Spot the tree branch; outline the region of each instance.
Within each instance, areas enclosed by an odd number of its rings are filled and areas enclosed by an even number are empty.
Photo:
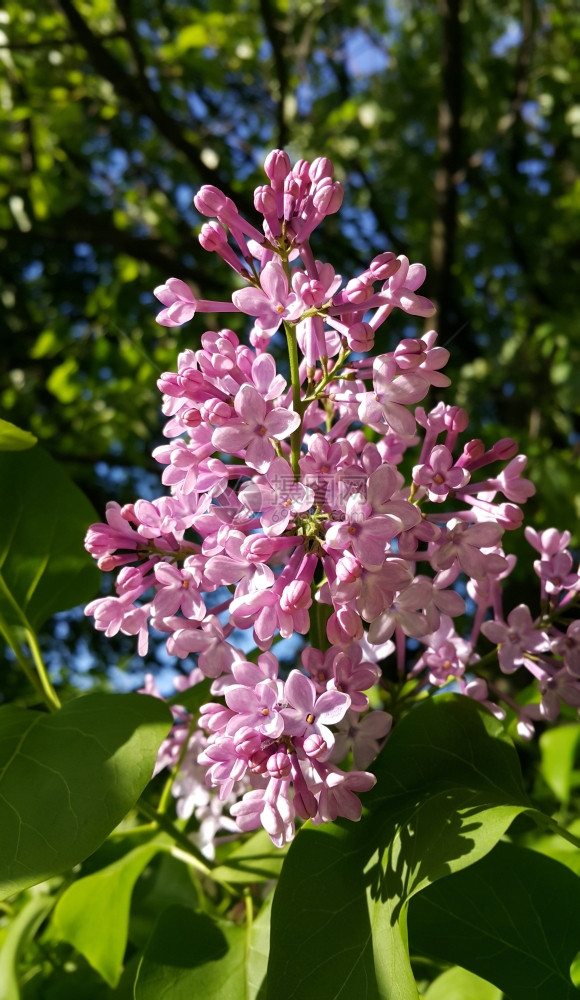
[[[380,199],[377,195],[372,182],[359,159],[355,158],[351,161],[354,168],[361,178],[369,195],[369,206],[374,215],[380,230],[382,230],[391,244],[392,249],[398,254],[403,254],[407,255],[408,249],[407,245],[404,239],[396,234],[391,227],[383,208]]]
[[[54,220],[52,225],[37,221],[30,232],[22,232],[13,228],[0,228],[0,236],[5,236],[14,244],[19,241],[33,242],[38,241],[69,244],[86,243],[92,246],[108,244],[120,253],[125,253],[156,268],[164,275],[175,274],[181,277],[199,280],[203,273],[200,265],[196,263],[195,268],[187,267],[180,254],[162,240],[135,236],[129,232],[117,228],[106,214],[94,215],[76,207],[71,213],[60,216]]]
[[[73,36],[67,36],[60,38],[44,38],[33,42],[18,40],[0,43],[0,49],[12,51],[21,51],[34,50],[42,48],[50,48],[57,49],[61,46],[77,44],[77,39]],[[95,36],[101,42],[125,37],[125,32],[121,30]]]
[[[462,45],[460,15],[461,0],[439,0],[438,5],[442,31],[441,50],[442,93],[438,109],[438,141],[439,163],[434,180],[437,214],[432,227],[431,244],[432,270],[432,296],[437,303],[439,312],[438,325],[443,340],[450,332],[452,325],[456,327],[458,316],[453,316],[452,281],[452,272],[455,256],[457,221],[457,179],[461,163],[461,118],[463,98],[463,84]]]
[[[260,10],[265,31],[271,46],[273,59],[275,67],[279,92],[276,102],[277,110],[277,141],[279,148],[283,148],[286,144],[289,132],[287,123],[285,119],[285,105],[289,84],[288,71],[285,56],[286,35],[278,27],[275,18],[275,11],[270,0],[260,0]]]
[[[175,149],[182,153],[204,183],[214,184],[217,178],[215,172],[207,167],[200,158],[198,145],[185,136],[181,124],[165,111],[159,102],[157,96],[146,80],[141,79],[137,80],[129,74],[121,63],[105,47],[98,36],[94,34],[71,0],[57,0],[74,33],[86,52],[95,70],[112,84],[118,94],[136,108],[138,113],[148,118]],[[238,206],[241,201],[240,196],[234,196],[226,181],[220,181],[220,187],[228,197],[237,197]]]

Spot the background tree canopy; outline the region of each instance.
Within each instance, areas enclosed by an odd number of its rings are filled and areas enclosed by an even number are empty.
[[[203,182],[219,185],[251,216],[249,189],[260,181],[263,156],[272,146],[284,146],[293,158],[329,155],[347,189],[346,209],[326,221],[320,238],[333,242],[333,262],[349,277],[383,249],[405,254],[428,265],[425,293],[438,302],[440,342],[450,347],[454,396],[445,397],[470,409],[472,437],[517,436],[538,490],[527,514],[538,529],[552,524],[577,534],[580,505],[580,340],[578,326],[580,175],[580,12],[572,0],[503,2],[392,0],[355,5],[325,0],[209,0],[193,6],[178,0],[8,0],[0,14],[0,184],[1,312],[0,415],[34,432],[84,489],[102,515],[106,499],[133,500],[137,492],[160,491],[150,449],[161,440],[157,375],[174,367],[178,351],[197,344],[204,329],[219,327],[219,317],[201,317],[179,330],[157,327],[152,289],[171,275],[186,279],[204,298],[223,298],[228,269],[217,269],[195,239],[202,221],[192,205],[192,195]],[[402,313],[390,321],[388,338],[418,334]],[[78,642],[85,622],[60,623],[60,638]],[[517,584],[523,586],[531,563],[528,550]],[[67,658],[57,630],[56,655]]]

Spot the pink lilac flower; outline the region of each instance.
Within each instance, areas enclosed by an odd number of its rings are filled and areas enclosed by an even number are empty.
[[[504,673],[512,673],[523,664],[526,653],[543,652],[549,648],[547,637],[545,632],[537,628],[526,605],[522,604],[512,610],[508,616],[506,624],[502,622],[494,621],[485,622],[480,629],[489,640],[498,645],[498,654],[500,666]]]
[[[426,580],[415,580],[395,596],[393,600],[381,615],[371,623],[368,635],[370,643],[380,643],[390,638],[398,626],[406,635],[416,638],[426,635],[429,630],[429,624],[426,616],[420,613],[418,609],[425,607],[430,598],[430,586]]]
[[[325,546],[330,549],[340,549],[351,548],[354,554],[365,568],[372,569],[381,567],[385,560],[386,544],[404,529],[402,522],[398,517],[389,515],[371,515],[372,507],[358,493],[348,499],[346,510],[346,520],[342,523],[331,525],[325,535]]]
[[[358,417],[364,423],[380,426],[383,421],[391,427],[398,434],[410,436],[415,432],[415,421],[407,406],[423,399],[428,389],[428,383],[418,374],[411,373],[399,374],[395,359],[382,356],[374,360],[373,371],[374,391],[363,394],[359,408]]]
[[[553,652],[562,657],[565,665],[569,672],[576,678],[580,678],[580,620],[576,620],[569,625],[565,635],[559,635],[553,640],[551,644]]]
[[[362,811],[362,804],[357,796],[362,792],[370,790],[376,782],[375,776],[367,772],[353,771],[346,773],[335,769],[329,773],[319,793],[319,816],[313,818],[313,823],[334,821],[338,816],[343,816],[355,822],[360,819]]]
[[[497,545],[502,534],[502,530],[498,525],[488,522],[471,525],[458,521],[450,524],[447,532],[434,554],[431,561],[433,567],[437,570],[449,569],[456,561],[459,568],[469,576],[478,579],[490,573],[500,572],[506,567],[505,558],[494,553],[485,554],[482,550]]]
[[[416,672],[426,664],[429,668],[429,679],[433,685],[440,686],[446,684],[451,678],[463,677],[467,665],[473,657],[473,649],[470,643],[464,640],[456,631],[452,621],[449,617],[442,615],[440,625],[436,632],[421,639],[427,648],[415,667]]]
[[[569,531],[559,532],[554,528],[548,528],[541,532],[538,532],[530,526],[526,526],[524,532],[526,539],[541,555],[542,559],[551,557],[565,550],[571,540],[571,535]]]
[[[379,710],[369,712],[360,719],[357,711],[349,710],[341,721],[337,725],[334,748],[330,759],[339,763],[344,760],[348,752],[352,752],[354,765],[357,770],[366,768],[375,759],[392,727],[392,716],[385,712]]]
[[[565,550],[554,554],[549,557],[534,561],[534,570],[541,580],[543,593],[551,596],[559,594],[563,590],[580,589],[580,578],[577,572],[572,571],[573,560],[569,552]]]
[[[269,261],[263,268],[260,275],[260,288],[247,287],[233,293],[232,300],[234,304],[240,311],[256,317],[256,324],[261,332],[268,336],[273,336],[283,320],[295,322],[304,310],[302,302],[295,292],[289,292],[288,280],[281,263],[277,261]]]
[[[459,489],[468,483],[470,475],[466,470],[453,466],[453,457],[446,445],[437,445],[433,449],[427,461],[413,468],[413,481],[418,485],[426,487],[429,499],[436,502],[441,502],[446,499],[450,491]]]
[[[215,429],[212,436],[212,443],[216,449],[233,453],[237,453],[245,449],[245,461],[259,472],[265,473],[277,455],[270,439],[285,440],[300,424],[300,415],[282,408],[272,409],[267,413],[266,402],[253,386],[243,385],[235,396],[234,405],[237,416],[229,420],[226,424]]]
[[[467,411],[444,401],[427,410],[420,405],[432,386],[443,389],[450,381],[442,371],[450,355],[431,330],[371,357],[376,335],[395,307],[415,316],[432,316],[434,304],[416,292],[425,279],[425,268],[389,251],[379,252],[359,274],[339,276],[331,263],[316,258],[309,241],[314,228],[341,205],[343,193],[327,157],[292,164],[286,152],[274,149],[265,160],[265,182],[254,191],[255,220],[246,219],[220,188],[206,184],[193,199],[198,212],[211,219],[202,226],[200,244],[246,283],[226,303],[200,299],[182,279],[171,278],[154,290],[163,307],[157,321],[175,327],[207,312],[253,317],[246,341],[228,328],[203,331],[199,347],[181,351],[175,370],[160,375],[165,443],[153,450],[167,495],[107,507],[106,524],[90,526],[85,544],[103,570],[116,572],[114,596],[100,597],[86,607],[99,631],[135,635],[140,654],[145,655],[150,628],[166,641],[167,652],[189,667],[184,684],[211,677],[211,694],[191,735],[189,714],[180,711],[157,764],[172,768],[185,751],[176,785],[179,815],[194,815],[205,831],[204,850],[212,851],[216,837],[263,826],[279,847],[293,838],[297,822],[360,817],[359,793],[373,786],[374,778],[362,771],[342,772],[332,762],[352,748],[356,768],[366,766],[387,735],[390,718],[380,711],[357,718],[368,706],[371,687],[374,704],[409,676],[425,694],[454,678],[457,689],[503,715],[478,671],[480,632],[496,645],[503,674],[522,668],[536,679],[541,702],[518,712],[520,731],[530,733],[537,718],[552,720],[562,704],[580,705],[579,635],[576,622],[563,626],[580,586],[568,547],[571,533],[527,528],[526,537],[540,555],[535,565],[551,624],[534,623],[525,605],[503,615],[501,584],[516,562],[500,548],[503,532],[522,525],[522,505],[535,489],[523,476],[526,460],[513,439],[459,441],[469,424]],[[302,637],[304,673],[294,668],[285,682],[271,647],[278,638]],[[268,346],[283,323],[292,355],[282,375]],[[470,628],[452,624],[467,610],[459,590],[465,585],[476,608]],[[258,663],[246,661],[239,632],[253,637]],[[379,666],[396,651],[397,682]],[[488,478],[477,479],[478,470],[496,463]],[[490,607],[495,620],[482,623]],[[414,469],[406,482],[402,468]]]
[[[278,701],[280,693],[274,680],[267,679],[260,682],[252,689],[244,685],[231,685],[226,691],[225,695],[226,705],[237,714],[226,727],[226,733],[230,729],[234,732],[245,725],[264,735],[275,739],[280,736],[284,728],[284,719],[281,715],[278,705]]]
[[[343,692],[329,690],[318,697],[315,686],[311,680],[296,670],[291,672],[285,684],[284,693],[290,707],[282,710],[284,721],[285,731],[292,735],[305,738],[315,735],[324,740],[326,757],[334,745],[334,736],[328,725],[339,722],[352,703],[350,696]]]

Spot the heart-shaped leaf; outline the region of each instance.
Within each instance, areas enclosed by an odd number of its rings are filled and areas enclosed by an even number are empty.
[[[80,862],[96,849],[136,802],[152,775],[158,749],[172,722],[168,707],[158,699],[142,695],[91,694],[73,701],[52,715],[10,706],[0,708],[0,898],[41,881]]]
[[[167,847],[163,840],[157,839],[137,847],[112,864],[92,874],[73,882],[59,899],[52,918],[51,932],[55,937],[71,943],[103,977],[111,987],[115,988],[121,977],[128,933],[131,898],[136,881],[155,855]]]
[[[202,997],[206,1000],[255,1000],[262,995],[262,980],[265,972],[270,911],[270,905],[267,901],[251,927],[237,925],[229,921],[214,919],[205,913],[181,906],[171,906],[162,913],[142,960],[135,985],[135,1000],[190,1000],[194,997]]]
[[[373,1000],[377,997],[401,1000],[416,1000],[418,994],[410,968],[406,939],[407,900],[430,883],[474,863],[494,847],[518,813],[532,808],[523,790],[517,754],[496,719],[483,707],[459,695],[444,695],[421,703],[397,726],[376,763],[377,785],[365,799],[369,809],[358,827],[348,823],[301,831],[288,852],[273,904],[271,950],[267,981],[276,983],[278,1000],[298,1000],[306,987],[343,1000]],[[287,947],[287,926],[292,925],[292,950]]]
[[[499,843],[490,854],[471,867],[428,888],[412,902],[409,915],[409,933],[413,950],[440,960],[455,962],[494,983],[511,1000],[578,1000],[580,993],[570,980],[570,966],[580,947],[580,878],[563,865],[538,853],[511,844]]]

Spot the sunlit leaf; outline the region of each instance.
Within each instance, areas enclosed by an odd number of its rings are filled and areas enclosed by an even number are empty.
[[[67,941],[75,947],[113,988],[118,984],[123,970],[123,960],[126,949],[131,899],[135,882],[155,855],[167,845],[156,839],[134,849],[112,864],[71,884],[59,899],[52,918],[51,932],[56,937]]]
[[[567,725],[553,728],[546,731],[540,736],[541,762],[541,772],[551,790],[565,806],[568,802],[573,780],[574,762],[580,746],[580,725]]]
[[[462,968],[456,966],[447,970],[434,980],[424,994],[424,1000],[502,1000],[502,991],[488,982]]]
[[[34,446],[37,442],[37,438],[29,432],[24,430],[5,420],[0,419],[0,451],[19,451],[26,450]]]
[[[359,826],[343,823],[302,830],[287,853],[273,905],[269,979],[280,984],[280,1000],[298,1000],[306,983],[352,1000],[385,996],[416,1000],[417,993],[406,946],[406,914],[408,900],[426,886],[477,861],[492,849],[518,814],[531,808],[523,789],[517,755],[498,722],[488,711],[465,697],[448,695],[421,703],[395,728],[376,765],[377,785],[366,797],[368,809]],[[293,947],[291,955],[286,945],[286,929],[290,920],[293,927]]]

